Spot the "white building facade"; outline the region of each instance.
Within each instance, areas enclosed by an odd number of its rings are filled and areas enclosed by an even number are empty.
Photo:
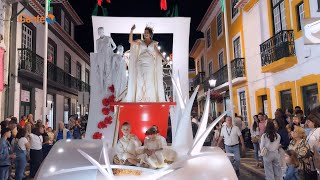
[[[11,4],[6,0],[0,0],[0,48],[3,54],[0,58],[1,62],[0,71],[1,84],[0,93],[0,118],[1,120],[5,118],[5,111],[6,95],[9,91],[8,86],[8,80],[9,70],[8,72],[9,64],[9,56],[10,48],[9,50],[10,42],[10,28],[11,8]]]
[[[12,4],[12,12],[15,13],[22,11],[12,24],[10,52],[10,73],[11,73],[9,86],[10,90],[7,111],[8,115],[13,115],[20,118],[24,115],[33,114],[35,120],[41,119],[43,113],[46,114],[49,121],[49,126],[54,127],[61,121],[68,123],[69,116],[74,114],[83,115],[89,112],[87,103],[78,102],[78,96],[79,92],[89,92],[90,60],[89,56],[76,42],[74,38],[74,30],[75,26],[83,24],[79,17],[68,2],[63,0],[52,0],[49,14],[53,14],[57,22],[49,23],[48,42],[48,80],[47,111],[42,113],[43,101],[42,80],[43,69],[44,39],[44,24],[40,22],[19,22],[19,18],[24,17],[31,17],[44,16],[44,1],[30,0],[28,5],[24,2]]]
[[[274,118],[274,113],[277,108],[288,109],[292,109],[296,106],[301,106],[307,116],[312,108],[319,104],[320,94],[320,44],[314,45],[304,45],[302,18],[320,18],[320,1],[314,0],[261,0],[259,1],[250,1],[243,7],[243,25],[244,39],[246,59],[247,76],[250,106],[252,114],[256,114],[260,112],[266,113],[270,118]]]

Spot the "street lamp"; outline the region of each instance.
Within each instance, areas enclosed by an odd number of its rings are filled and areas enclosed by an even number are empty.
[[[158,50],[160,51],[161,50],[161,46],[158,46]]]
[[[171,59],[168,57],[166,57],[166,60],[169,61]]]
[[[215,87],[217,80],[213,79],[210,79],[209,82],[210,88],[211,88]]]
[[[166,56],[166,52],[163,52],[162,55],[165,56]]]
[[[212,76],[210,80],[209,78],[209,87],[210,85],[209,91],[211,97],[211,91],[213,91],[213,89],[216,85],[217,80],[212,78]],[[216,115],[215,106],[216,108],[215,102],[210,101],[211,107],[211,113]]]

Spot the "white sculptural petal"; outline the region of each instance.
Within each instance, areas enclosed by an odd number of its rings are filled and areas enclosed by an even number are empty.
[[[204,142],[210,132],[219,121],[231,111],[229,110],[221,114],[218,118],[213,121],[205,131],[204,133],[200,135],[200,137],[198,141],[194,143],[194,145],[191,150],[190,153],[192,155],[194,155],[200,152]]]
[[[199,126],[195,137],[193,147],[195,143],[196,142],[198,141],[200,137],[204,132],[207,127],[208,117],[209,113],[210,99],[210,89],[209,92],[207,92],[206,100],[204,110],[203,115],[200,121],[200,125]]]
[[[179,89],[177,84],[174,78],[172,76],[171,80],[172,78],[172,82],[175,90],[176,90],[176,95],[177,93],[179,103],[181,107],[181,109],[184,109],[185,108],[185,104],[184,104],[182,95],[181,90],[182,89]]]
[[[102,152],[103,150],[104,161],[106,166],[107,166],[106,168],[110,175],[113,176],[113,174],[110,164],[109,155],[108,157],[108,152],[107,143],[105,142],[103,142],[103,148]]]
[[[95,166],[98,168],[98,169],[104,176],[105,177],[108,179],[112,180],[114,179],[113,176],[111,176],[109,172],[104,169],[97,161],[90,156],[81,150],[79,148],[78,151],[80,153]]]

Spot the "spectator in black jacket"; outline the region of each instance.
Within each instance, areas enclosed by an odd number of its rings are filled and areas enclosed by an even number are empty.
[[[48,136],[45,136],[43,137],[44,143],[42,146],[43,159],[45,159],[48,154],[53,146],[53,145],[50,141]]]

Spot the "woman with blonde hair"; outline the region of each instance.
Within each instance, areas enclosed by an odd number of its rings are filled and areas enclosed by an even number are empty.
[[[306,140],[306,136],[305,132],[303,128],[299,126],[294,126],[294,130],[291,133],[292,139],[289,145],[289,150],[294,150],[297,154],[297,156],[299,160],[299,165],[298,170],[299,180],[306,180],[311,178],[308,178],[308,172],[311,172],[311,165],[312,157],[310,154],[310,149],[308,144]]]

